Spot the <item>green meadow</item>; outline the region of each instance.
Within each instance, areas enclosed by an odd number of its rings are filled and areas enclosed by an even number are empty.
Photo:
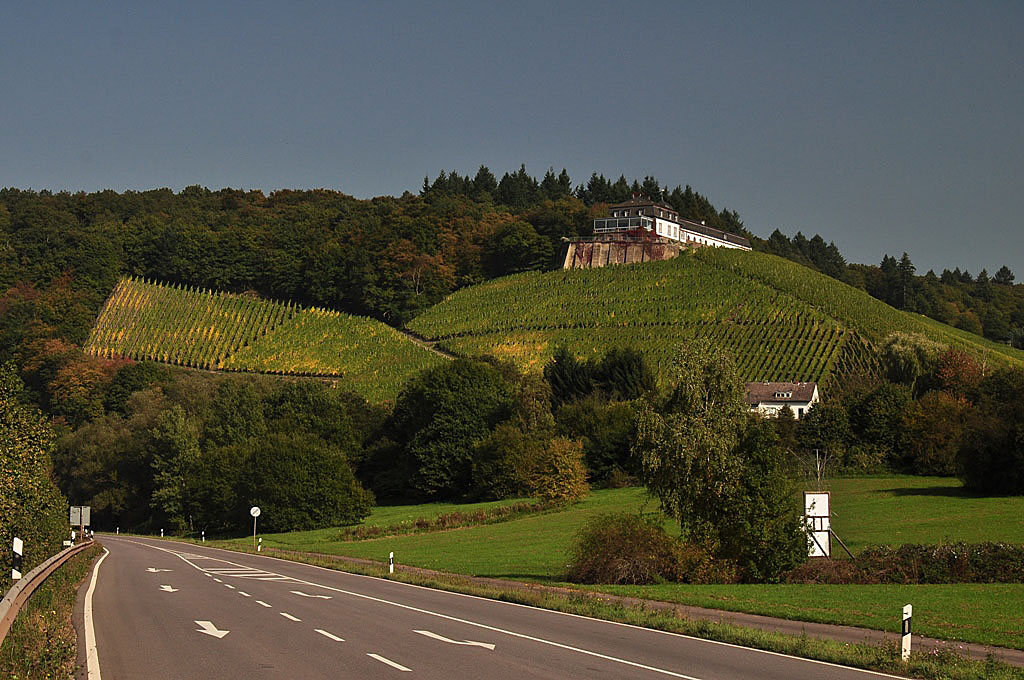
[[[898,586],[759,585],[695,586],[676,584],[635,587],[594,586],[601,591],[726,610],[897,631],[900,607],[909,602],[915,605],[915,630],[928,636],[1024,649],[1024,584],[972,584]],[[656,513],[670,531],[677,528],[661,516],[656,501],[648,499],[642,488],[598,490],[582,501],[559,511],[527,516],[505,522],[450,530],[348,542],[341,540],[337,529],[264,535],[264,546],[385,561],[392,550],[397,563],[464,574],[561,584],[576,531],[590,518],[600,513],[623,511]],[[1024,497],[982,498],[965,493],[956,479],[906,476],[839,478],[826,485],[832,496],[834,530],[854,553],[870,544],[933,543],[948,541],[1024,543]],[[376,508],[365,523],[385,525],[499,504],[435,504]],[[246,538],[228,542],[246,546]]]

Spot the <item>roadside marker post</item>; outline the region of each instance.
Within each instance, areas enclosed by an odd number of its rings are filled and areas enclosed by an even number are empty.
[[[22,578],[23,542],[20,538],[14,536],[13,541],[12,576],[11,575],[12,581],[16,581]]]
[[[393,574],[394,572],[394,553],[393,551],[389,553],[389,574]]]
[[[120,526],[116,527],[116,535],[119,535],[119,527]]]
[[[901,657],[904,662],[909,660],[911,649],[911,633],[912,613],[913,609],[911,604],[907,604],[903,609],[902,618],[901,653]]]
[[[164,530],[165,529],[161,528],[160,533],[160,537],[163,538],[164,536]]]
[[[202,530],[201,535],[202,533],[202,542],[205,543],[205,530]]]
[[[261,552],[262,548],[262,537],[259,537],[258,540],[257,548],[257,552]]]

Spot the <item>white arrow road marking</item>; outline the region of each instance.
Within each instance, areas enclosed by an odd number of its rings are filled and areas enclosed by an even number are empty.
[[[328,599],[332,599],[332,596],[328,596],[319,594],[315,594],[311,595],[300,591],[289,591],[293,594],[309,598]]]
[[[161,584],[160,589],[165,592],[176,592],[179,590],[169,585],[162,585]]]
[[[168,572],[173,571],[170,569],[166,569],[150,567],[146,569],[146,571],[151,573]]]
[[[460,641],[452,640],[438,634],[425,630],[413,630],[417,633],[433,639],[452,644],[470,646],[476,646],[485,648],[491,650],[495,648],[495,644],[472,641]]]
[[[404,672],[410,672],[412,670],[377,654],[369,653],[366,655],[385,664]]]
[[[202,627],[196,631],[210,635],[219,639],[227,635],[231,631],[225,630],[219,630],[212,622],[197,620],[193,622]]]
[[[345,640],[341,638],[336,636],[329,632],[322,629],[315,629],[315,633],[316,632],[334,641],[339,642],[344,642]]]

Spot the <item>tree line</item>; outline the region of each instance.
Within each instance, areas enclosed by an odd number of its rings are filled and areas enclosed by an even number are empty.
[[[992,275],[984,268],[975,276],[957,267],[952,270],[945,269],[938,276],[931,270],[920,276],[908,253],[904,252],[900,258],[886,254],[878,266],[848,263],[833,242],[828,243],[819,235],[808,238],[798,231],[791,239],[776,229],[766,240],[754,239],[754,247],[795,261],[862,290],[896,308],[920,314],[941,322],[1024,350],[1024,286],[1014,285],[1015,273],[1004,264]]]

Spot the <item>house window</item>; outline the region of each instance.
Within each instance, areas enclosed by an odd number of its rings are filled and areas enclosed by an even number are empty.
[[[799,419],[803,417],[805,409],[803,408],[798,408],[797,411],[797,418]]]

